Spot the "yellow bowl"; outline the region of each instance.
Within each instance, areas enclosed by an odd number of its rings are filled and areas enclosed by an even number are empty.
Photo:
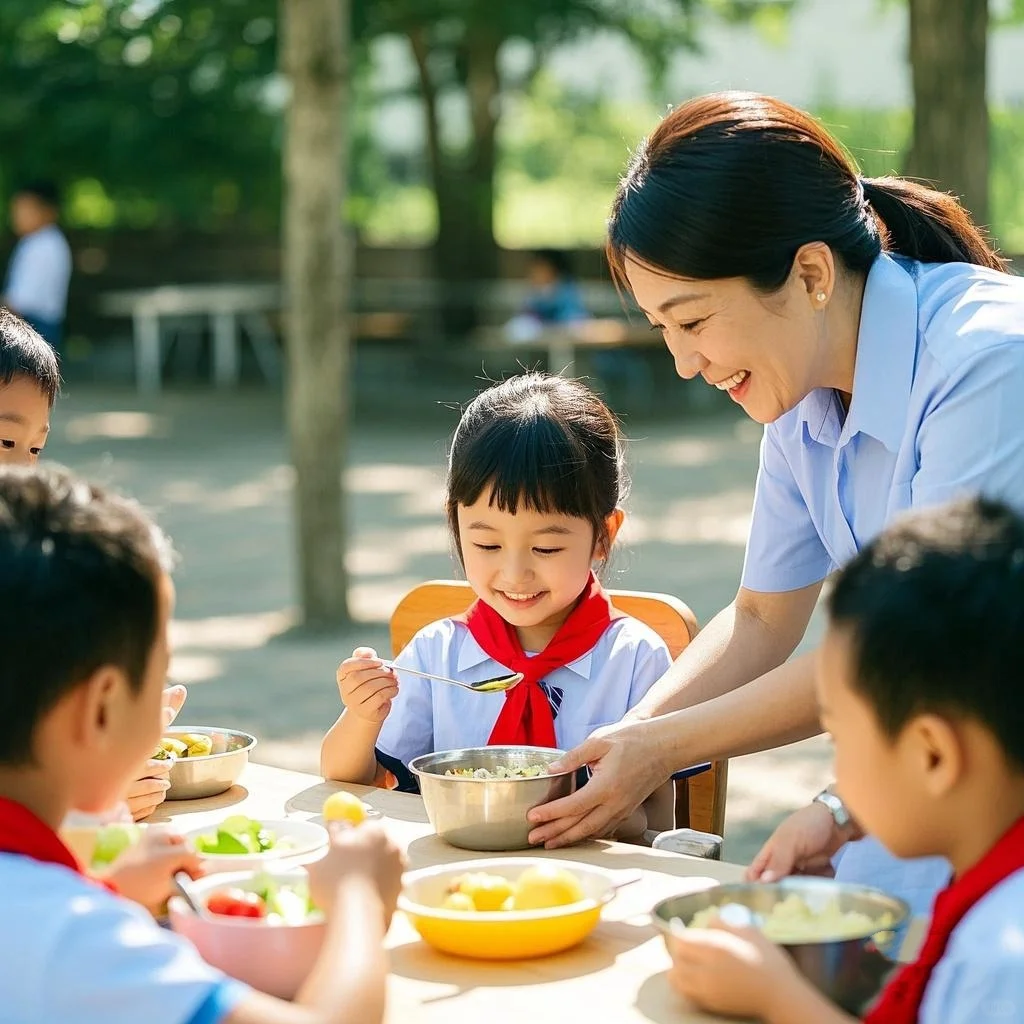
[[[476,859],[407,873],[398,905],[424,940],[438,950],[458,956],[488,960],[513,960],[540,957],[564,951],[582,942],[599,923],[602,908],[615,894],[615,882],[608,873],[585,865],[543,858]],[[514,883],[528,867],[556,865],[570,872],[579,880],[587,899],[552,909],[525,911],[462,912],[440,908],[451,881],[467,872],[485,872],[503,876]]]

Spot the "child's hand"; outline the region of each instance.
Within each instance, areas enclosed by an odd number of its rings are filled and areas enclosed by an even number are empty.
[[[341,663],[337,672],[337,680],[342,702],[349,713],[359,718],[376,724],[384,721],[390,712],[392,699],[398,694],[398,684],[396,676],[392,670],[384,668],[375,651],[369,648],[356,648],[351,658]]]
[[[699,1008],[720,1014],[774,1020],[772,1006],[785,1006],[788,1001],[787,993],[804,984],[793,962],[784,951],[771,943],[756,929],[729,927],[719,922],[708,928],[685,929],[673,935],[671,953],[674,964],[668,976],[672,986]]]
[[[781,823],[756,856],[747,871],[746,878],[750,881],[772,882],[791,874],[832,875],[831,858],[852,835],[840,830],[826,807],[816,801],[795,812]]]
[[[149,816],[164,800],[170,786],[169,775],[173,762],[169,760],[150,759],[146,762],[142,776],[129,785],[125,799],[134,821],[139,821]]]
[[[314,903],[326,912],[331,912],[339,887],[347,880],[360,877],[369,882],[379,895],[385,916],[385,929],[390,923],[401,888],[404,856],[379,825],[365,823],[354,827],[331,822],[331,843],[326,856],[306,867],[310,878],[310,889]]]
[[[120,856],[104,877],[113,882],[122,895],[142,905],[155,914],[159,914],[174,890],[172,880],[175,872],[184,871],[194,877],[201,875],[200,858],[186,844],[183,836],[149,827],[139,843]]]

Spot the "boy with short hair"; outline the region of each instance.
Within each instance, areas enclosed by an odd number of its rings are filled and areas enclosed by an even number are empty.
[[[981,1024],[1024,1020],[1024,667],[1024,521],[1003,504],[978,498],[911,514],[894,524],[838,573],[829,600],[829,626],[819,661],[818,690],[823,724],[834,738],[837,791],[856,820],[855,829],[875,836],[898,857],[942,856],[953,866],[954,880],[937,898],[929,932],[917,961],[901,969],[864,1019],[875,1024]],[[790,958],[756,932],[719,925],[712,929],[688,929],[677,942],[671,979],[678,989],[704,1007],[736,1014],[757,1014],[770,1024],[834,1024],[851,1021],[799,976]]]
[[[3,1020],[12,1024],[138,1024],[328,1024],[382,1020],[386,969],[383,939],[400,886],[401,856],[378,828],[364,826],[335,833],[327,856],[309,868],[312,896],[327,915],[328,929],[320,958],[293,1005],[253,992],[205,964],[188,942],[160,928],[143,909],[85,877],[56,832],[69,808],[98,813],[120,798],[134,771],[159,739],[173,595],[166,539],[134,504],[94,487],[62,469],[0,467],[0,714],[0,874],[4,927],[0,943],[0,988]]]
[[[9,310],[0,305],[0,464],[27,464],[36,461],[44,448],[49,430],[49,417],[61,384],[58,360],[52,348],[24,321]]]
[[[29,323],[56,351],[60,350],[63,337],[68,291],[73,262],[70,247],[58,224],[60,198],[58,189],[52,181],[38,180],[19,187],[11,199],[11,224],[19,239],[11,255],[2,301]]]

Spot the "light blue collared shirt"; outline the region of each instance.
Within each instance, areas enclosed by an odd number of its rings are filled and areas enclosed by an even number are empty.
[[[817,583],[856,554],[899,513],[975,492],[1003,499],[1024,513],[1024,279],[965,264],[929,264],[881,255],[869,271],[862,307],[852,401],[846,417],[834,391],[818,389],[764,430],[742,586],[758,592],[782,592]],[[942,860],[900,861],[888,854],[874,839],[847,846],[837,866],[837,877],[875,885],[908,899],[916,913],[928,913],[934,893],[948,881],[950,868]]]

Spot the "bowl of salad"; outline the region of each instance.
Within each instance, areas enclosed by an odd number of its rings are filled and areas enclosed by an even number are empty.
[[[172,897],[168,907],[171,928],[192,942],[206,962],[258,990],[283,999],[293,999],[315,963],[325,936],[325,918],[310,899],[308,877],[300,867],[285,871],[209,875],[192,883],[192,889],[207,911],[202,917],[194,913],[180,897]]]
[[[204,868],[208,873],[230,871],[260,871],[276,864],[296,865],[322,855],[330,840],[326,829],[316,823],[295,819],[255,819],[242,815],[232,815],[212,827],[195,829],[185,833],[185,840],[202,858]]]

